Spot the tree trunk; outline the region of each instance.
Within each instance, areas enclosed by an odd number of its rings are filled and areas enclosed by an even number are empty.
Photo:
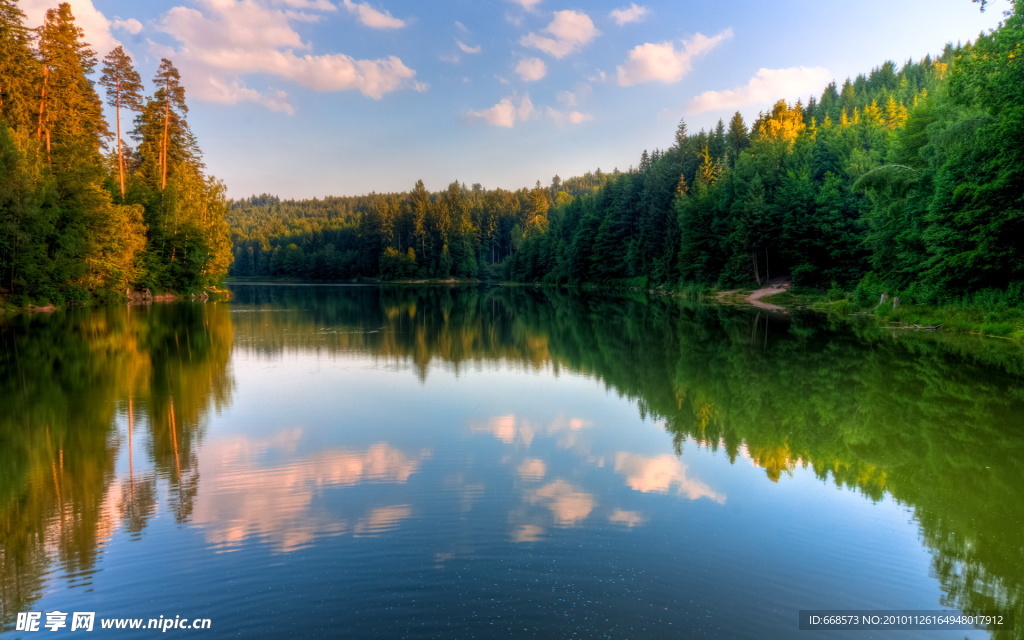
[[[120,80],[118,80],[116,91],[116,104],[115,108],[116,116],[116,141],[118,153],[119,177],[120,191],[122,198],[122,203],[124,202],[126,190],[125,187],[125,166],[121,136],[121,118],[120,114],[121,106],[121,91]]]
[[[47,102],[47,96],[49,69],[44,64],[43,73],[43,77],[38,114],[38,123],[36,137],[41,140],[44,136],[44,128],[45,114]],[[51,145],[49,131],[45,130],[46,147],[47,155],[47,163],[51,164]]]
[[[168,173],[169,125],[170,118],[169,101],[165,104],[164,125],[164,129],[161,150],[160,166],[161,170],[161,190],[166,190],[167,177]]]
[[[43,127],[45,110],[47,95],[48,79],[49,71],[48,67],[44,66],[43,71],[43,77],[38,114],[38,124],[36,134],[37,139],[41,139],[43,136]]]

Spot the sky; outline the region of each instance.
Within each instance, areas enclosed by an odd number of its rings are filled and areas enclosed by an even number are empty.
[[[410,190],[418,178],[433,192],[453,182],[514,189],[594,171],[630,168],[645,150],[671,146],[679,120],[684,119],[690,132],[711,128],[738,110],[749,124],[780,97],[792,101],[819,94],[829,82],[865,73],[891,59],[899,63],[939,52],[946,42],[968,41],[997,26],[1008,0],[994,0],[983,14],[970,0],[862,0],[852,3],[795,0],[714,2],[686,0],[588,0],[268,0],[70,0],[74,15],[100,58],[120,43],[132,57],[148,88],[161,58],[168,58],[180,69],[190,110],[188,119],[201,147],[208,172],[224,181],[232,198],[268,192],[288,199]],[[32,27],[57,0],[19,0]]]

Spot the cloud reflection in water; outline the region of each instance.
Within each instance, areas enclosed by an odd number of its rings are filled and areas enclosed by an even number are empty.
[[[193,522],[205,530],[208,543],[219,551],[233,551],[250,539],[267,540],[276,552],[285,553],[309,546],[318,538],[352,532],[359,535],[376,535],[393,529],[413,512],[409,505],[374,507],[364,517],[346,518],[316,505],[315,500],[324,490],[369,482],[404,484],[430,456],[429,450],[408,454],[382,442],[362,451],[339,449],[303,456],[295,454],[302,432],[289,431],[265,442],[242,437],[210,442],[204,448],[200,462],[203,489],[198,496]],[[289,461],[273,466],[264,466],[259,462],[271,454],[288,456]]]

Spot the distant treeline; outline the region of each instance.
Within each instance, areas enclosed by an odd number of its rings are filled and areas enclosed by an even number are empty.
[[[231,259],[225,190],[221,183],[205,175],[198,145],[186,121],[187,108],[179,74],[171,62],[163,59],[153,81],[154,93],[145,98],[139,74],[120,45],[103,58],[99,82],[117,119],[112,133],[103,115],[102,102],[90,78],[98,63],[95,52],[84,41],[67,2],[47,11],[44,22],[38,29],[29,29],[16,0],[0,0],[0,304],[6,299],[17,305],[83,302],[91,298],[122,298],[133,289],[180,292],[197,290],[218,282],[226,272]],[[130,148],[122,138],[126,132],[138,145]],[[132,116],[131,126],[121,123]]]
[[[887,291],[918,302],[948,302],[977,294],[1018,305],[1024,298],[1024,97],[1024,33],[1019,2],[1002,27],[966,46],[947,45],[941,55],[901,65],[889,61],[867,74],[829,87],[805,104],[780,101],[748,127],[739,113],[709,132],[690,133],[682,122],[669,149],[643,152],[638,165],[624,172],[597,173],[513,192],[452,183],[444,192],[428,193],[420,182],[408,193],[284,202],[266,194],[235,203],[231,213],[235,250],[234,275],[341,279],[357,277],[485,277],[569,285],[596,283],[651,288],[758,283],[785,274],[801,285],[855,289],[862,303]]]
[[[347,279],[359,277],[382,277],[386,279],[422,277],[503,278],[499,265],[506,261],[527,236],[546,227],[551,208],[569,203],[575,197],[594,192],[616,176],[599,170],[563,181],[557,175],[550,186],[510,191],[500,189],[486,190],[477,183],[470,187],[455,181],[442,193],[428,193],[420,180],[411,192],[304,200],[285,200],[264,194],[233,202],[229,218],[234,242],[234,261],[231,276],[284,276],[311,279]]]

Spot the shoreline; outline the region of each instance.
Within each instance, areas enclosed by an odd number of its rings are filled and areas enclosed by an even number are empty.
[[[793,288],[789,278],[784,276],[772,280],[757,289],[744,289],[687,291],[683,288],[655,288],[588,283],[574,286],[545,283],[525,283],[502,281],[421,278],[386,281],[364,278],[340,281],[254,278],[229,279],[198,294],[164,293],[154,295],[144,291],[133,291],[131,296],[112,303],[134,306],[165,302],[231,300],[230,286],[518,286],[604,292],[634,292],[693,299],[726,306],[749,307],[786,317],[797,311],[817,313],[843,319],[871,319],[881,327],[896,330],[925,331],[954,335],[968,335],[1005,340],[1019,344],[1024,343],[1024,311],[1015,309],[985,310],[977,306],[931,306],[906,304],[895,307],[877,305],[873,308],[860,308],[854,305],[848,292],[842,292],[842,299],[832,299],[834,292]],[[18,307],[0,303],[0,318],[21,313],[52,313],[78,306],[108,306],[109,300],[79,305],[33,305]]]
[[[167,293],[153,294],[146,291],[133,291],[124,298],[116,301],[106,300],[91,301],[83,304],[61,305],[55,305],[51,303],[44,305],[29,305],[22,307],[10,305],[4,301],[0,301],[0,317],[24,313],[53,313],[74,308],[99,307],[120,305],[131,306],[143,306],[158,303],[179,302],[192,301],[190,302],[225,301],[231,299],[231,291],[220,286],[205,289],[199,293]]]

